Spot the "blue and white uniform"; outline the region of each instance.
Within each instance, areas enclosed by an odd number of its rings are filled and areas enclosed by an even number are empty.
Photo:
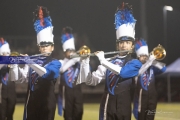
[[[60,60],[62,64],[62,66],[60,70],[60,76],[61,74],[59,87],[58,106],[58,112],[61,117],[64,110],[64,114],[63,116],[65,120],[82,120],[83,110],[83,96],[81,88],[81,84],[77,85],[75,84],[80,71],[80,58],[75,58],[71,59],[67,58],[62,59],[64,60]],[[73,38],[72,28],[70,27],[64,27],[62,31],[61,40],[63,50],[66,55],[66,52],[75,51],[74,36]]]
[[[59,76],[59,70],[61,66],[61,64],[59,60],[53,59],[51,55],[47,56],[48,54],[44,56],[40,56],[43,58],[38,61],[38,63],[28,63],[22,68],[18,67],[16,64],[12,65],[11,75],[14,76],[14,81],[18,81],[22,82],[27,81],[28,83],[28,87],[26,101],[24,108],[24,115],[23,120],[54,120],[56,106],[56,102],[55,91],[54,92],[56,80]],[[42,6],[38,6],[34,13],[34,28],[37,34],[37,44],[39,48],[41,53],[48,53],[53,51],[54,47],[54,40],[53,42],[54,35],[52,34],[53,30],[52,21],[50,16],[49,15],[49,11],[47,11],[47,8]]]
[[[54,119],[56,104],[56,99],[54,89],[55,91],[55,85],[56,81],[59,76],[59,70],[61,66],[61,63],[58,61],[60,60],[52,59],[51,55],[47,57],[44,57],[43,62],[42,60],[41,64],[27,64],[22,68],[19,67],[15,64],[12,68],[11,73],[12,77],[14,74],[14,81],[19,82],[28,82],[28,87],[26,101],[24,109],[24,115],[23,120],[27,120],[32,119],[34,120],[43,119],[53,120]]]
[[[157,95],[155,85],[155,75],[163,73],[166,69],[166,67],[164,63],[159,62],[155,60],[155,57],[152,53],[149,57],[148,47],[146,43],[143,39],[142,39],[135,41],[135,48],[137,56],[144,62],[143,60],[146,60],[147,57],[148,59],[142,66],[137,77],[135,78],[136,84],[136,86],[134,98],[134,104],[133,113],[136,120],[154,120],[155,113],[157,102]]]
[[[10,81],[12,80],[9,73],[9,69],[8,65],[2,64],[0,64],[0,119],[3,120],[7,119],[8,120],[13,120],[13,116],[16,102],[16,96],[15,83],[14,81]],[[11,52],[8,42],[3,39],[5,38],[0,37],[0,55],[5,56],[9,56]]]
[[[16,101],[16,97],[15,82],[10,80],[9,75],[9,69],[7,65],[5,65],[1,68],[0,69],[0,119],[5,120],[6,118],[10,120],[13,120],[13,115],[15,107]]]
[[[135,93],[134,104],[133,113],[136,120],[154,120],[156,107],[157,105],[157,94],[155,84],[155,76],[164,72],[165,72],[166,68],[165,64],[161,63],[157,61],[154,61],[150,67],[141,75],[136,78],[137,80],[136,88]],[[151,114],[152,113],[154,114]]]
[[[82,61],[81,66],[81,72],[79,76],[79,80],[81,77],[81,79],[85,79],[87,85],[91,85],[95,86],[104,80],[106,81],[105,88],[105,89],[101,103],[100,108],[99,120],[110,119],[109,117],[112,116],[116,117],[115,116],[118,111],[117,117],[127,116],[125,115],[130,114],[131,114],[131,97],[133,85],[133,77],[137,75],[142,64],[139,60],[135,59],[132,59],[130,55],[126,55],[128,56],[118,56],[110,62],[120,67],[121,69],[119,72],[119,74],[115,74],[111,71],[106,68],[102,65],[99,65],[97,70],[92,72],[92,75],[91,73],[88,66],[89,66],[88,61],[89,60],[86,60]],[[80,80],[81,81],[80,79],[78,82],[78,84]],[[118,110],[117,108],[118,105]],[[122,112],[119,111],[124,111]]]
[[[96,53],[96,55],[100,61],[101,65],[99,65],[97,70],[91,73],[89,69],[89,60],[87,59],[82,61],[80,70],[80,74],[78,78],[77,84],[84,82],[88,85],[94,85],[94,86],[98,84],[103,80],[105,80],[106,84],[105,83],[105,88],[100,107],[99,118],[99,120],[116,120],[114,119],[123,120],[130,120],[131,118],[131,102],[134,80],[133,82],[133,77],[137,75],[142,64],[139,60],[135,59],[132,59],[131,55],[126,53],[123,54],[125,55],[118,56],[110,62],[105,59],[104,56],[104,52],[101,51]],[[131,44],[127,43],[132,43],[132,45],[135,38],[135,25],[136,21],[133,16],[132,11],[132,6],[127,3],[122,3],[122,5],[118,6],[117,10],[115,14],[115,19],[116,39],[116,43],[119,49],[117,50],[124,50],[125,47],[127,49],[125,50],[130,50]]]
[[[75,84],[78,76],[79,75],[80,65],[80,59],[76,62],[74,64],[70,64],[73,63],[70,61],[74,61],[73,59],[69,59],[65,58],[63,61],[63,66],[60,68],[63,68],[59,71],[61,71],[60,78],[59,91],[58,108],[58,112],[60,116],[62,116],[62,112],[64,109],[64,115],[63,115],[65,119],[69,120],[73,119],[78,120],[82,120],[83,110],[83,96],[81,88],[81,84],[77,85]],[[66,69],[63,69],[67,66],[70,66]]]

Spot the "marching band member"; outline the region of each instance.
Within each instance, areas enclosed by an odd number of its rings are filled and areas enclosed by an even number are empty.
[[[99,84],[102,80],[106,80],[105,88],[100,107],[99,120],[131,120],[131,105],[133,82],[133,77],[137,75],[140,68],[142,64],[139,60],[135,59],[132,58],[131,55],[126,52],[122,52],[115,58],[109,62],[104,57],[104,52],[100,51],[102,52],[95,52],[96,56],[99,58],[101,65],[99,65],[97,70],[91,73],[89,69],[89,58],[83,59],[81,65],[81,70],[80,74],[78,78],[77,84],[84,82],[88,85],[95,85]],[[123,51],[127,50],[131,51],[133,49],[133,45],[135,32],[135,24],[136,20],[134,18],[132,14],[132,10],[131,6],[126,3],[123,3],[117,10],[115,15],[116,35],[117,40],[116,42],[118,51]],[[85,81],[81,80],[85,79]]]
[[[46,8],[42,6],[38,6],[38,7],[34,13],[35,17],[34,22],[34,27],[37,34],[37,42],[39,49],[40,53],[45,54],[42,58],[42,59],[41,63],[37,64],[36,63],[32,64],[26,64],[24,68],[21,68],[17,67],[17,64],[12,66],[12,77],[14,74],[14,79],[23,81],[28,80],[28,86],[26,102],[24,108],[24,120],[54,120],[56,105],[56,99],[54,90],[56,81],[59,76],[59,70],[62,64],[58,61],[60,60],[53,59],[51,55],[47,53],[52,53],[54,49],[54,43],[53,39],[54,35],[52,34],[53,30],[53,28],[49,14],[49,12]],[[26,56],[28,55],[23,55]],[[19,73],[16,72],[18,71]]]
[[[148,47],[146,43],[143,39],[141,39],[136,41],[135,46],[136,53],[138,58],[142,63],[143,64],[140,70],[139,69],[139,74],[136,79],[137,79],[136,86],[135,94],[134,103],[133,113],[136,119],[137,120],[154,120],[156,110],[157,102],[157,94],[155,86],[155,75],[165,72],[166,68],[165,64],[157,61],[156,62],[155,57],[152,53],[149,57]]]
[[[13,115],[15,107],[16,101],[16,95],[15,86],[15,82],[10,80],[9,77],[9,70],[8,65],[2,64],[0,64],[0,119],[3,120],[13,120]],[[8,42],[3,39],[5,38],[1,37],[0,38],[0,55],[3,56],[9,56],[11,52],[9,46]]]
[[[83,95],[81,89],[81,84],[77,85],[75,85],[79,72],[80,66],[80,58],[76,58],[70,59],[70,55],[75,53],[75,49],[74,38],[72,32],[72,28],[68,27],[64,27],[62,31],[61,41],[63,45],[62,46],[64,53],[65,57],[64,60],[60,60],[61,64],[62,62],[62,66],[60,69],[61,76],[60,79],[59,91],[58,106],[58,112],[62,117],[62,111],[64,108],[64,119],[67,120],[82,120],[83,110]]]

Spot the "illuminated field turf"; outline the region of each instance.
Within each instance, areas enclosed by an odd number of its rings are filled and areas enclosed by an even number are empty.
[[[157,107],[157,113],[155,119],[156,120],[180,120],[180,103],[171,103],[173,104],[165,103],[159,103]],[[85,103],[84,108],[83,120],[98,120],[98,116],[99,104],[86,104]],[[16,108],[14,115],[14,120],[22,120],[23,112],[23,104],[18,104],[17,103]],[[59,116],[58,115],[56,110],[56,113],[55,120],[63,120],[63,117]],[[135,120],[133,116],[132,115],[132,120]]]

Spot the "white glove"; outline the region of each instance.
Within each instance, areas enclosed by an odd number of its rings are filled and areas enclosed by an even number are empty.
[[[102,51],[98,51],[100,52],[95,52],[95,54],[98,58],[101,64],[102,65],[106,68],[113,72],[114,74],[118,75],[120,72],[122,67],[121,67],[110,62],[106,60],[104,56],[104,52]]]
[[[90,60],[90,57],[85,57],[87,58],[81,58],[80,62],[81,60],[81,64],[86,65],[84,64],[89,64]]]
[[[18,79],[18,75],[19,77],[18,73],[19,75],[18,70],[18,65],[16,64],[10,64],[9,67],[10,68],[9,71],[9,79],[12,81],[17,81]]]
[[[81,61],[80,68],[80,72],[78,76],[78,78],[76,84],[77,85],[83,83],[85,83],[88,75],[91,74],[89,63],[90,59],[89,57],[85,57],[87,58],[82,58]]]
[[[155,59],[156,59],[154,55],[152,53],[149,57],[149,58],[145,64],[147,63],[150,67]]]
[[[154,55],[152,54],[151,53],[148,60],[152,61],[156,59]]]
[[[95,54],[98,58],[101,63],[103,60],[106,60],[104,56],[104,52],[102,51],[98,52],[95,53]]]
[[[141,75],[152,65],[154,60],[156,59],[154,55],[152,53],[149,58],[146,62],[147,63],[143,64],[139,71],[139,75]]]

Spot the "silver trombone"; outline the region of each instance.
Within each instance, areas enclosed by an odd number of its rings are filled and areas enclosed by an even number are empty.
[[[49,53],[45,53],[32,55],[30,57],[40,56],[48,54],[49,56],[51,53],[50,51]]]
[[[70,58],[82,57],[95,56],[95,53],[90,53],[90,51],[89,47],[88,47],[84,45],[84,46],[81,47],[79,51],[78,49],[78,52],[75,54],[70,55]],[[119,51],[105,52],[104,55],[116,54],[121,53],[132,53],[132,50],[127,50],[123,51]]]
[[[49,55],[52,53],[50,52],[46,53],[44,53],[32,55],[30,57],[40,56],[48,54]],[[10,56],[21,56],[20,53],[16,52],[11,52]]]

